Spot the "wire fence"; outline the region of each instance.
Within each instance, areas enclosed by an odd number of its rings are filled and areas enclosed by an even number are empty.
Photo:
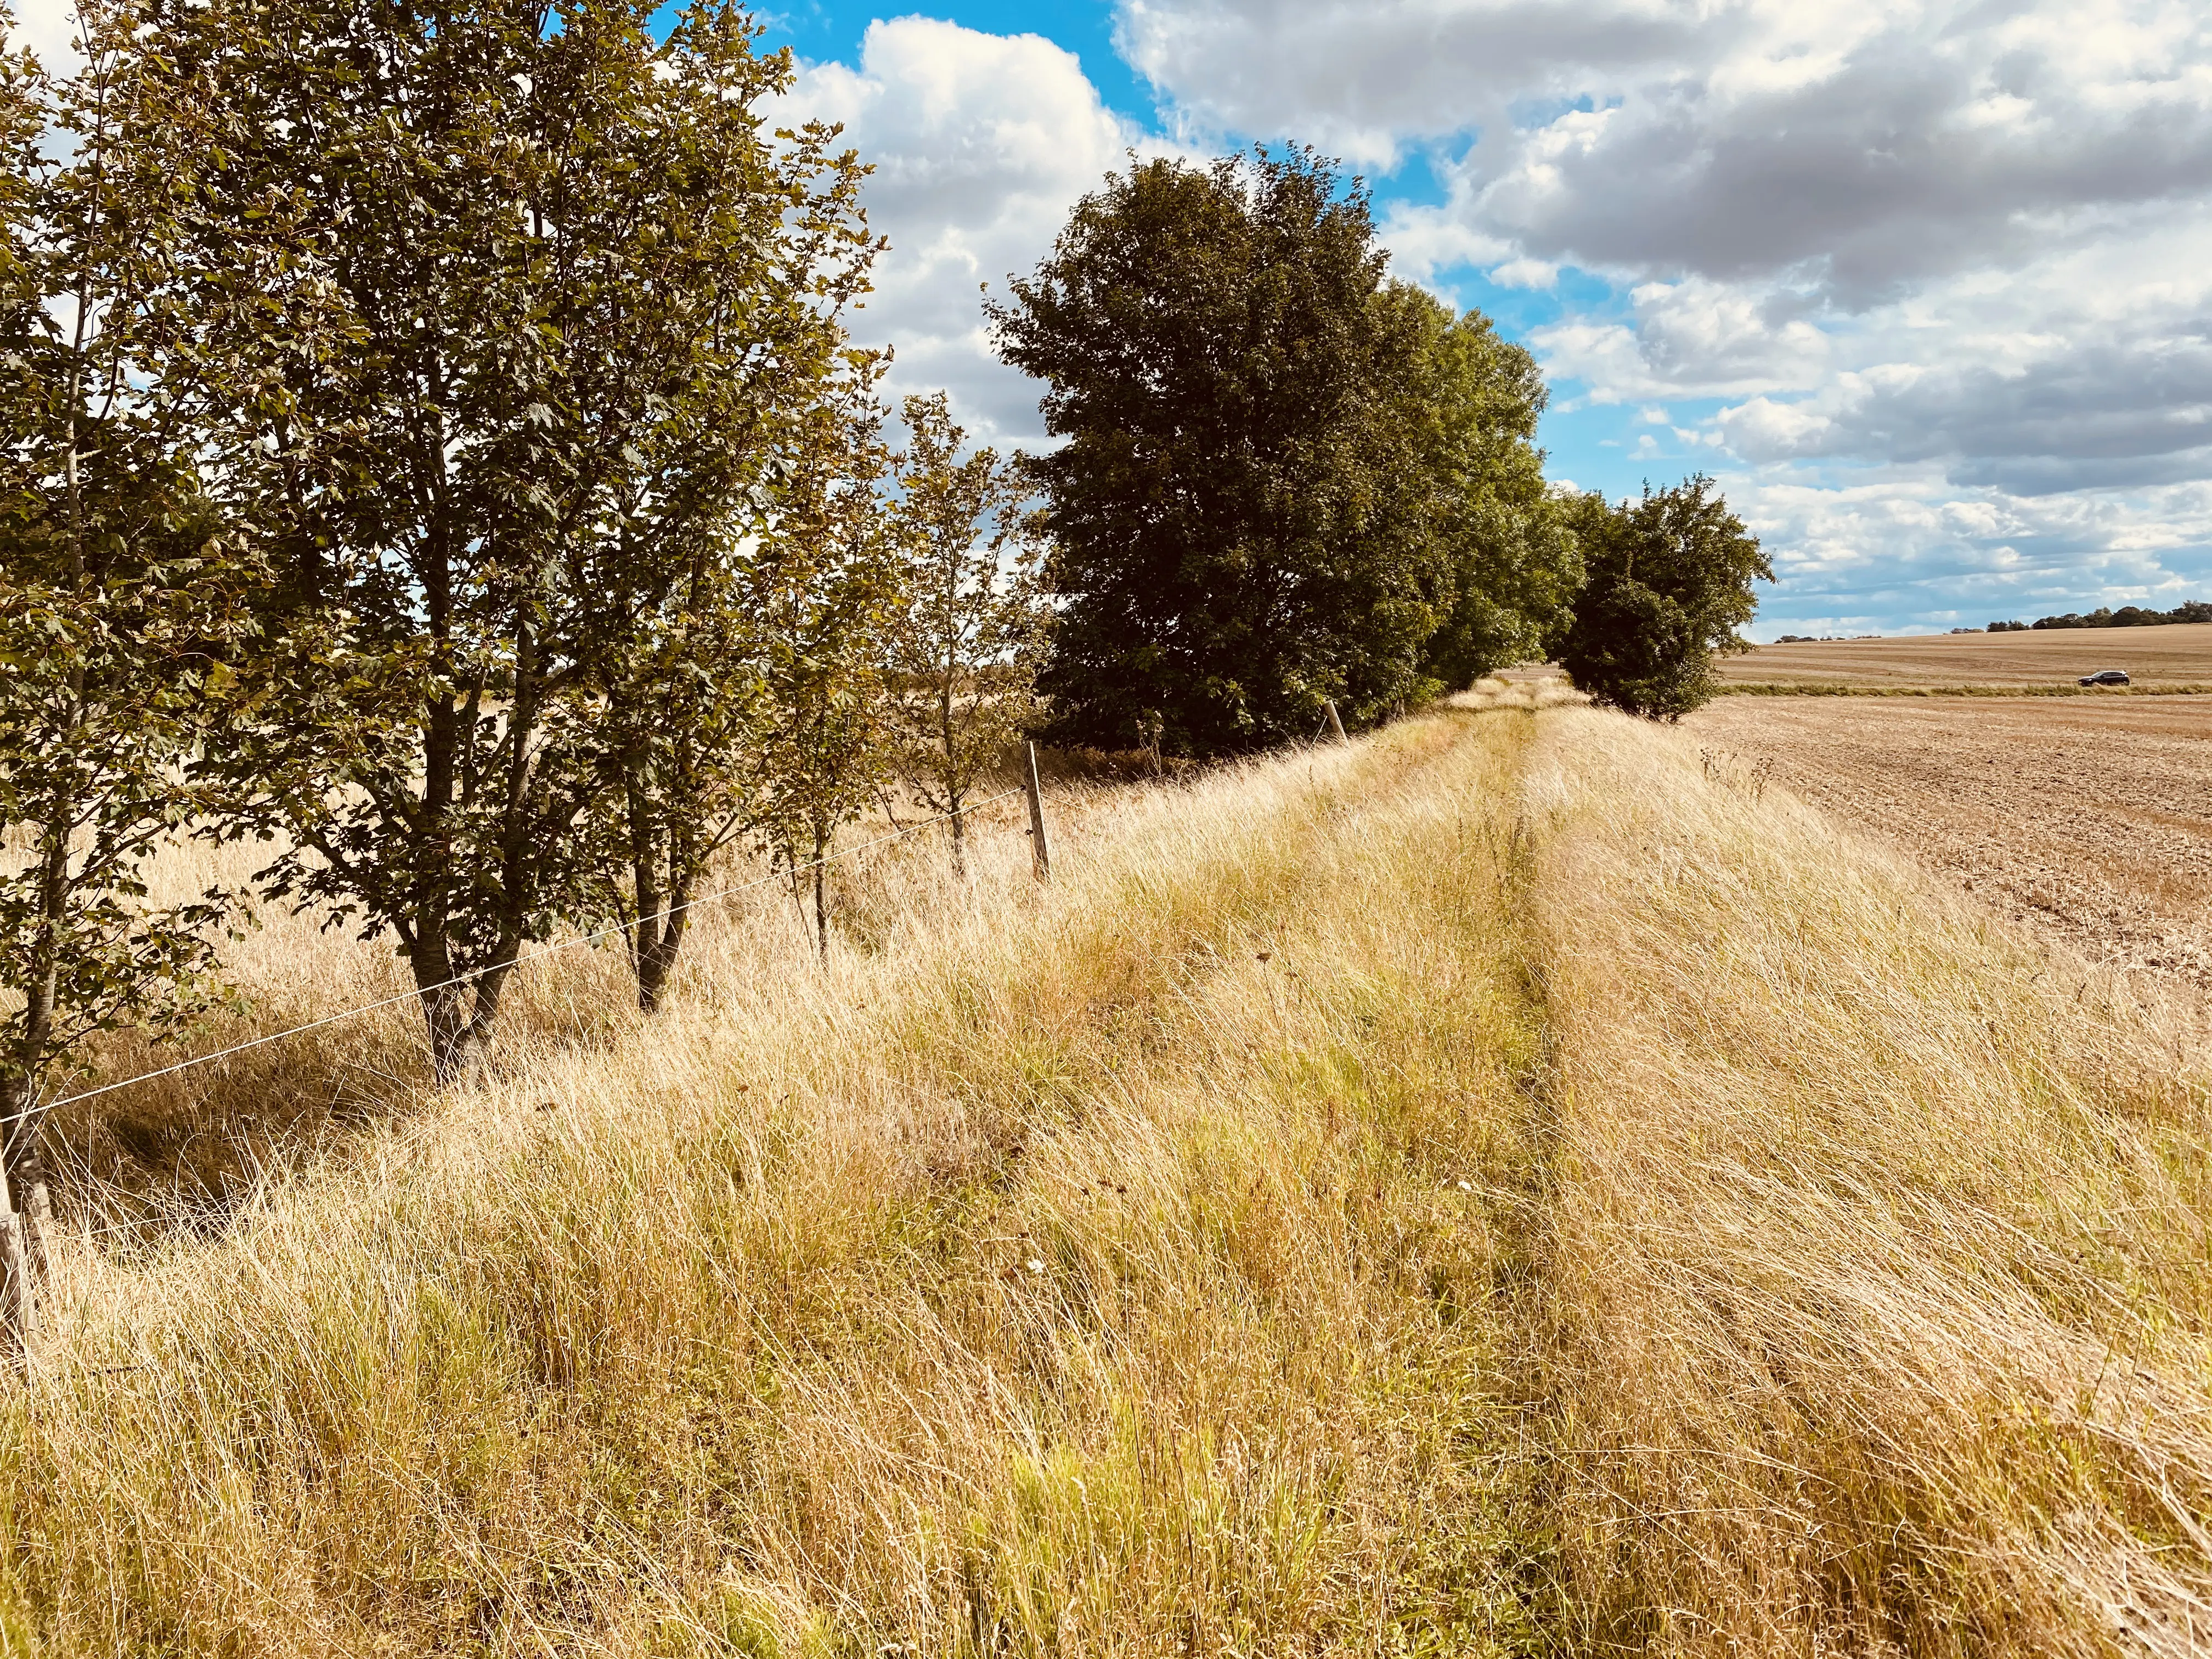
[[[59,1109],[184,1072],[468,983],[503,969],[514,969],[578,947],[596,943],[776,883],[902,839],[934,824],[945,823],[1027,793],[1018,787],[935,816],[908,823],[886,835],[630,921],[618,922],[521,954],[508,963],[492,963],[424,986],[49,1102],[40,1102],[0,1120],[0,1130]]]

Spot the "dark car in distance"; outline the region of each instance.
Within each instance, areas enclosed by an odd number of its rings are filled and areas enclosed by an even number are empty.
[[[2080,678],[2077,684],[2083,687],[2106,685],[2126,685],[2130,684],[2130,677],[2124,670],[2106,669]]]

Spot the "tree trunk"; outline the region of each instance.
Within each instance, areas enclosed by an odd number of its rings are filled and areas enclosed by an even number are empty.
[[[828,835],[817,827],[814,834],[815,858],[812,879],[816,928],[819,958],[825,963],[829,953],[829,937],[826,907],[826,861],[828,848]]]
[[[673,966],[677,949],[674,940],[650,936],[641,941],[635,960],[638,1005],[641,1012],[650,1014],[659,1012],[661,994]]]
[[[696,842],[660,820],[657,830],[651,798],[632,773],[626,786],[630,835],[630,860],[634,920],[625,933],[641,1012],[658,1012],[663,992],[674,970],[689,921],[689,903],[697,865]]]
[[[441,984],[434,980],[420,992],[435,1077],[440,1087],[452,1086],[471,1079],[481,1068],[483,1058],[482,1044],[474,1036],[466,987]]]
[[[962,790],[958,783],[962,770],[953,719],[953,664],[947,660],[939,677],[939,735],[945,755],[945,781],[949,799],[952,860],[956,878],[964,883],[967,876],[964,856],[964,827],[961,809]]]
[[[11,1208],[0,1212],[0,1363],[19,1370],[27,1366],[31,1336],[34,1333],[36,1296],[22,1217]]]
[[[649,1013],[658,1012],[662,994],[678,960],[688,918],[689,880],[678,878],[667,888],[668,914],[659,918],[641,915],[637,944],[634,959],[641,1010]]]
[[[40,918],[31,941],[24,1006],[12,1052],[0,1064],[0,1346],[20,1364],[35,1329],[36,1304],[47,1266],[45,1221],[52,1214],[46,1167],[40,1142],[40,1113],[36,1083],[43,1070],[52,1031],[69,883],[67,833],[50,821],[41,836]]]
[[[450,956],[441,939],[431,948],[411,952],[410,958],[423,1010],[436,1081],[444,1088],[479,1081],[488,1064],[504,982],[520,951],[520,935],[511,935],[500,942],[483,970],[460,983],[454,983]]]
[[[638,988],[639,1006],[647,1013],[657,1011],[659,978],[654,972],[660,902],[659,846],[635,755],[625,764],[625,802],[630,842],[631,896],[635,908],[634,921],[628,933],[629,952]]]

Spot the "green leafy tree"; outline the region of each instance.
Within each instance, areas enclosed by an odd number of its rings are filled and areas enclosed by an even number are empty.
[[[792,480],[810,477],[823,435],[842,436],[854,407],[871,409],[879,358],[849,345],[843,316],[866,289],[875,252],[856,198],[866,169],[821,126],[770,146],[754,105],[788,85],[788,60],[753,58],[744,15],[719,8],[696,9],[683,21],[651,113],[653,128],[678,144],[672,166],[628,167],[621,153],[578,161],[580,179],[609,167],[631,185],[625,193],[596,184],[579,193],[619,211],[591,242],[639,245],[639,256],[601,276],[613,295],[593,293],[569,331],[598,343],[595,356],[580,354],[563,408],[582,427],[572,465],[598,467],[592,502],[574,528],[587,601],[578,648],[603,699],[592,747],[599,781],[592,814],[599,887],[620,921],[643,1009],[656,1009],[678,963],[701,884],[722,850],[758,828],[764,801],[761,773],[770,722],[764,614],[794,562],[781,556],[779,503]],[[574,226],[583,209],[571,199],[553,216]]]
[[[468,1072],[487,1051],[508,975],[525,947],[604,896],[602,799],[610,736],[607,656],[635,645],[635,606],[666,603],[684,551],[709,546],[765,463],[763,439],[788,373],[779,355],[840,278],[830,270],[788,280],[793,237],[846,246],[855,168],[829,153],[826,129],[774,141],[758,105],[789,83],[788,58],[756,58],[746,15],[720,0],[687,7],[660,40],[650,5],[472,0],[459,7],[218,0],[173,19],[162,50],[240,129],[211,168],[210,193],[240,227],[272,195],[309,204],[313,260],[347,320],[343,350],[278,354],[258,409],[278,479],[250,500],[283,562],[283,649],[266,653],[254,721],[234,748],[241,770],[264,784],[262,831],[283,838],[269,889],[397,941],[419,989],[439,1076]],[[605,580],[629,550],[647,566],[639,581]]]
[[[905,573],[903,601],[890,617],[887,709],[895,765],[915,805],[949,817],[955,869],[965,874],[963,804],[1040,710],[1034,687],[1051,615],[1037,581],[1038,553],[1019,471],[988,447],[960,459],[966,436],[942,394],[906,398],[903,411],[911,441],[899,460],[891,531]]]
[[[201,764],[211,730],[234,698],[258,565],[203,489],[204,475],[252,469],[246,432],[234,416],[269,354],[313,337],[319,306],[287,273],[292,220],[285,202],[270,201],[213,267],[197,259],[205,160],[228,136],[217,118],[154,58],[139,9],[86,0],[75,15],[80,60],[73,75],[52,82],[25,57],[0,59],[0,1208],[46,1212],[45,1110],[89,1036],[128,1024],[163,1029],[205,1006],[221,896],[162,904],[149,898],[145,864],[173,836],[205,825],[228,799]],[[235,317],[230,353],[209,348],[210,319]],[[14,1328],[21,1329],[26,1279],[17,1274]]]
[[[100,522],[82,563],[40,574],[23,569],[21,541],[0,532],[0,988],[10,994],[0,1026],[0,1118],[4,1118],[6,1195],[43,1217],[47,1165],[41,1128],[54,1082],[92,1035],[129,1026],[161,1030],[206,1006],[213,993],[214,931],[225,912],[221,894],[171,904],[150,901],[144,867],[160,848],[221,808],[222,799],[192,768],[234,677],[224,659],[240,647],[250,615],[210,514],[182,477],[166,493],[144,476],[112,482],[89,465],[82,476],[87,515]]]
[[[792,738],[825,653],[835,681],[852,652],[866,653],[875,638],[872,615],[840,598],[853,575],[837,557],[841,487],[859,503],[879,464],[873,386],[883,366],[878,355],[839,345],[833,316],[805,308],[828,326],[814,343],[824,349],[811,374],[793,378],[782,416],[751,439],[764,448],[761,478],[709,519],[660,523],[648,538],[611,541],[603,570],[622,638],[601,654],[607,699],[601,762],[608,784],[599,802],[605,891],[623,929],[643,1009],[656,1010],[678,959],[701,885],[724,848],[793,823],[794,805],[811,793],[805,779],[780,777],[777,768],[809,763]],[[796,343],[780,357],[787,365],[803,362]],[[639,601],[631,590],[647,581],[658,586]],[[835,636],[841,626],[859,630],[850,643]]]
[[[1410,447],[1403,485],[1385,505],[1387,532],[1425,550],[1438,625],[1423,645],[1422,669],[1442,684],[1463,687],[1498,667],[1545,655],[1566,623],[1583,575],[1578,549],[1543,476],[1544,453],[1534,441],[1548,392],[1528,351],[1502,338],[1480,313],[1458,313],[1416,287],[1393,282],[1376,296],[1404,352],[1396,385],[1400,430]]]
[[[751,584],[720,542],[705,549],[681,583],[629,616],[630,640],[601,657],[608,695],[601,763],[606,785],[598,801],[602,830],[598,872],[606,905],[620,924],[641,1009],[656,1012],[678,963],[702,884],[719,854],[754,828],[761,808],[757,775],[767,700],[763,641],[750,606]]]
[[[879,407],[857,390],[850,402],[819,407],[811,419],[811,435],[785,483],[758,589],[769,726],[761,753],[761,832],[775,862],[811,890],[817,948],[826,957],[831,930],[826,863],[838,831],[877,796],[890,759],[883,691],[889,626],[905,599],[881,490],[889,465]]]
[[[1186,755],[1234,752],[1312,732],[1324,699],[1335,699],[1352,721],[1370,721],[1431,689],[1421,661],[1448,585],[1431,543],[1394,536],[1386,507],[1411,482],[1400,398],[1413,346],[1397,312],[1378,302],[1383,267],[1364,191],[1304,151],[1190,166],[1173,160],[1137,163],[1079,204],[1050,256],[991,313],[1002,356],[1048,384],[1042,406],[1050,430],[1067,441],[1032,464],[1054,548],[1047,574],[1060,603],[1052,655],[1040,679],[1059,740],[1133,747],[1158,722],[1161,746]]]
[[[1753,581],[1774,580],[1770,561],[1705,477],[1697,476],[1677,486],[1614,506],[1594,493],[1565,503],[1566,516],[1581,547],[1589,577],[1558,658],[1577,684],[1599,702],[1641,715],[1672,722],[1714,695],[1713,655],[1750,649],[1738,631],[1756,612]]]

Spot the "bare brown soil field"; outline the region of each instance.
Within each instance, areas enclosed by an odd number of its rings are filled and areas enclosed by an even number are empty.
[[[1724,697],[1683,723],[1708,748],[1712,763],[1741,776],[1766,775],[1844,819],[1875,829],[2002,913],[2069,943],[2095,962],[2158,973],[2212,988],[2212,696],[2149,699]],[[2212,636],[2212,628],[2111,630],[2100,640],[2131,632]]]
[[[2212,684],[2212,624],[2172,624],[2155,627],[1915,636],[1874,640],[1763,646],[1747,654],[1723,659],[1717,665],[1722,679],[1732,684],[1894,687],[1962,685],[2072,686],[2077,678],[2109,667],[2124,669],[2142,686]]]

